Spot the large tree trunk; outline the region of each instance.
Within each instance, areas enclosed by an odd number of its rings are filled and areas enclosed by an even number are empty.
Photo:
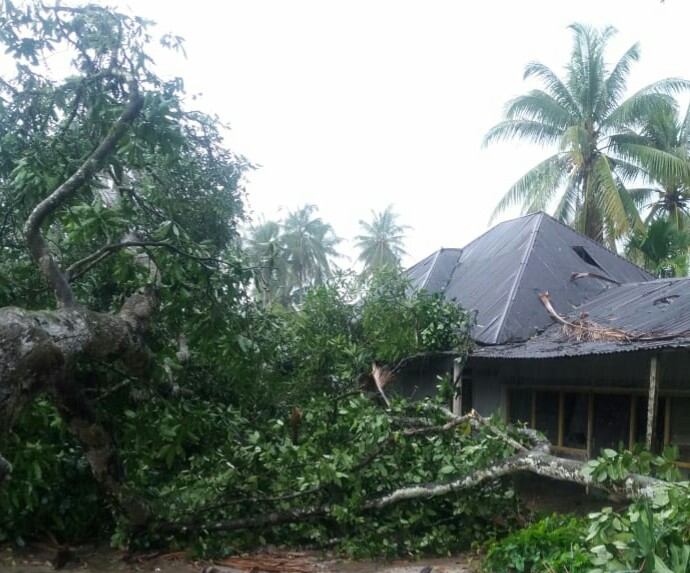
[[[96,313],[82,307],[71,305],[55,311],[29,311],[14,307],[0,308],[0,435],[7,433],[21,412],[38,393],[46,392],[51,396],[71,431],[79,440],[96,479],[103,490],[134,525],[142,525],[150,519],[150,512],[147,505],[133,495],[124,484],[125,477],[110,435],[98,422],[90,404],[85,398],[72,376],[74,366],[78,361],[99,360],[112,361],[119,360],[133,376],[142,375],[150,364],[150,355],[142,340],[148,321],[155,307],[155,300],[151,295],[137,294],[128,299],[118,315]],[[0,484],[11,470],[9,464],[0,456]]]

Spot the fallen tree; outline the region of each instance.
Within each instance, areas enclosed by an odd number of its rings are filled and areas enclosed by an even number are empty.
[[[148,67],[146,23],[98,7],[72,8],[37,5],[20,9],[9,6],[0,19],[7,50],[19,64],[16,78],[1,81],[3,140],[0,152],[0,438],[22,466],[19,479],[12,480],[10,463],[0,456],[0,479],[7,519],[0,524],[0,539],[19,522],[22,535],[37,535],[34,523],[48,523],[69,538],[68,520],[83,519],[82,536],[107,513],[116,516],[106,532],[118,543],[196,543],[210,553],[226,531],[242,547],[264,536],[286,544],[359,534],[376,554],[383,532],[402,538],[401,528],[417,529],[417,539],[396,539],[385,551],[449,550],[456,536],[470,541],[492,526],[492,516],[512,512],[500,478],[524,471],[587,486],[596,484],[580,463],[555,457],[543,439],[478,415],[455,416],[437,401],[413,405],[391,397],[387,382],[433,357],[464,357],[470,343],[470,316],[440,297],[410,293],[406,282],[384,274],[368,283],[337,281],[307,293],[299,312],[258,308],[247,297],[247,277],[235,244],[235,224],[241,217],[241,183],[247,162],[223,149],[215,120],[183,109],[181,82],[160,80]],[[596,485],[629,499],[648,497],[665,483],[638,474]],[[71,51],[77,76],[55,81],[43,77],[43,53],[60,48]],[[101,496],[83,495],[79,488],[89,486],[79,463],[84,457]],[[69,468],[47,484],[46,470],[60,462]],[[48,443],[48,459],[31,459],[31,447]],[[361,381],[370,383],[371,394],[361,393]],[[21,420],[34,412],[39,420]]]
[[[464,426],[485,430],[514,450],[515,454],[472,472],[446,481],[431,482],[405,486],[381,495],[363,499],[356,508],[359,513],[382,509],[410,500],[421,500],[451,495],[522,472],[599,489],[627,500],[650,499],[657,495],[660,488],[670,487],[666,481],[645,475],[631,474],[619,481],[597,482],[589,475],[583,473],[584,463],[555,456],[550,453],[551,445],[544,437],[532,430],[513,429],[526,443],[520,442],[473,410],[462,417],[455,415],[443,407],[427,403],[424,407],[440,413],[449,420],[443,425],[418,427],[406,429],[385,439],[367,456],[352,467],[355,472],[368,465],[388,448],[393,447],[402,439],[412,439],[447,432],[453,432]],[[157,529],[163,533],[197,532],[201,527],[206,532],[229,531],[243,529],[260,528],[331,516],[336,513],[339,507],[326,504],[299,506],[286,510],[220,521],[183,521],[158,524]],[[252,499],[253,504],[265,501],[280,502],[315,493],[321,488],[313,488],[301,494],[290,494],[270,499]]]
[[[151,40],[146,31],[147,23],[97,6],[78,8],[33,4],[17,7],[7,2],[0,15],[5,50],[16,59],[17,76],[1,81],[3,146],[0,155],[0,206],[3,212],[0,241],[4,277],[0,280],[0,301],[26,301],[28,308],[13,306],[0,308],[0,438],[9,432],[26,407],[39,395],[48,394],[72,433],[77,438],[99,486],[132,525],[141,526],[151,518],[150,506],[127,486],[125,474],[109,429],[100,423],[80,377],[83,364],[118,362],[124,376],[140,381],[151,379],[154,364],[146,339],[158,305],[156,279],[143,261],[158,267],[158,274],[171,271],[172,257],[166,262],[153,252],[162,249],[211,271],[224,263],[221,253],[231,238],[234,221],[241,211],[238,197],[244,161],[219,147],[220,137],[210,117],[181,111],[182,88],[180,82],[163,82],[151,72],[145,50]],[[105,284],[117,260],[131,269],[127,288],[119,292],[119,310],[107,298],[94,310],[76,296],[75,281],[94,281],[86,274],[100,271]],[[214,205],[216,235],[205,235],[207,229],[185,230],[185,214],[191,200],[208,213],[211,201]],[[74,75],[57,80],[44,76],[44,55],[57,49],[69,54]],[[11,474],[11,464],[0,455],[0,485]],[[82,296],[93,300],[99,290],[76,284]],[[175,188],[187,201],[174,201]],[[137,238],[117,242],[116,236]],[[162,237],[161,227],[172,232]]]

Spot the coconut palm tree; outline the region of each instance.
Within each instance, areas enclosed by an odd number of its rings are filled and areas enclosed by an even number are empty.
[[[258,297],[266,307],[273,301],[284,298],[285,283],[287,274],[285,262],[284,249],[282,242],[281,227],[278,222],[269,220],[262,220],[256,225],[251,227],[246,242],[246,251],[251,263],[255,268],[254,281]]]
[[[330,224],[324,223],[320,217],[313,217],[318,208],[314,205],[308,204],[301,208],[288,213],[283,225],[283,237],[284,253],[288,275],[288,292],[293,293],[298,301],[302,300],[304,291],[310,286],[322,284],[332,273],[332,261],[340,255],[335,247],[342,241],[335,234]]]
[[[519,139],[557,148],[555,152],[525,174],[511,187],[495,208],[494,217],[512,205],[521,204],[523,212],[543,210],[556,203],[555,216],[592,238],[613,247],[617,239],[642,225],[635,203],[623,184],[644,175],[644,168],[653,173],[685,178],[690,171],[687,164],[671,153],[645,144],[634,131],[651,113],[675,104],[669,94],[690,88],[690,81],[674,78],[659,81],[624,99],[627,80],[632,64],[640,58],[639,44],[632,45],[613,67],[609,67],[605,60],[605,48],[617,31],[611,26],[599,31],[580,24],[573,24],[574,44],[563,80],[544,64],[533,62],[526,67],[524,77],[540,80],[543,86],[508,102],[504,120],[492,128],[484,138],[484,145],[503,140]]]
[[[647,224],[658,218],[668,218],[680,231],[685,228],[690,212],[690,178],[664,173],[655,173],[651,165],[648,170],[648,179],[653,186],[630,189],[630,193],[640,208],[649,209],[646,221]],[[690,106],[686,111],[685,116],[681,118],[677,106],[670,106],[666,109],[657,110],[645,118],[640,128],[640,136],[642,143],[671,154],[687,164],[690,164]]]
[[[358,222],[364,234],[355,237],[357,248],[361,251],[358,260],[364,263],[364,274],[369,274],[373,271],[385,267],[395,268],[399,266],[402,257],[407,254],[404,248],[405,231],[411,227],[397,224],[398,215],[393,211],[392,206],[388,206],[384,211],[378,213],[372,210],[372,220],[369,222],[362,220]]]

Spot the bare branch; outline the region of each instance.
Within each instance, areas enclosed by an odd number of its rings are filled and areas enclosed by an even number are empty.
[[[207,263],[214,263],[227,266],[239,271],[243,271],[259,269],[264,267],[242,267],[238,264],[213,257],[205,257],[191,254],[170,243],[163,241],[127,241],[105,245],[93,253],[74,263],[68,267],[65,273],[68,282],[72,282],[79,278],[104,259],[118,251],[125,248],[140,247],[158,247],[167,249],[179,255],[196,261],[202,264]]]
[[[436,358],[441,358],[445,357],[450,358],[456,358],[463,355],[463,353],[456,351],[430,351],[409,356],[402,359],[392,368],[390,370],[390,374],[395,374],[404,369],[414,362],[421,360],[428,360]]]

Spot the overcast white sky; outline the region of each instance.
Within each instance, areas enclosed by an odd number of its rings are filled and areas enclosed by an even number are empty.
[[[546,154],[546,150],[510,142],[480,150],[482,135],[499,120],[506,100],[531,88],[521,79],[524,65],[537,59],[560,71],[568,57],[572,38],[566,26],[573,22],[615,26],[620,32],[611,46],[610,58],[616,58],[635,41],[641,41],[642,57],[630,77],[632,90],[667,76],[690,76],[687,27],[690,22],[690,1],[681,0],[581,0],[574,2],[551,0],[194,0],[132,0],[115,3],[158,22],[160,32],[173,32],[186,38],[187,61],[160,62],[164,74],[183,76],[190,91],[203,93],[198,106],[232,124],[228,145],[262,167],[249,175],[249,204],[255,216],[280,217],[279,210],[313,202],[341,238],[352,239],[358,232],[358,220],[393,203],[403,223],[413,226],[407,241],[408,265],[440,247],[462,246],[486,229],[492,208],[513,181]],[[346,242],[343,251],[353,253],[352,245]]]

